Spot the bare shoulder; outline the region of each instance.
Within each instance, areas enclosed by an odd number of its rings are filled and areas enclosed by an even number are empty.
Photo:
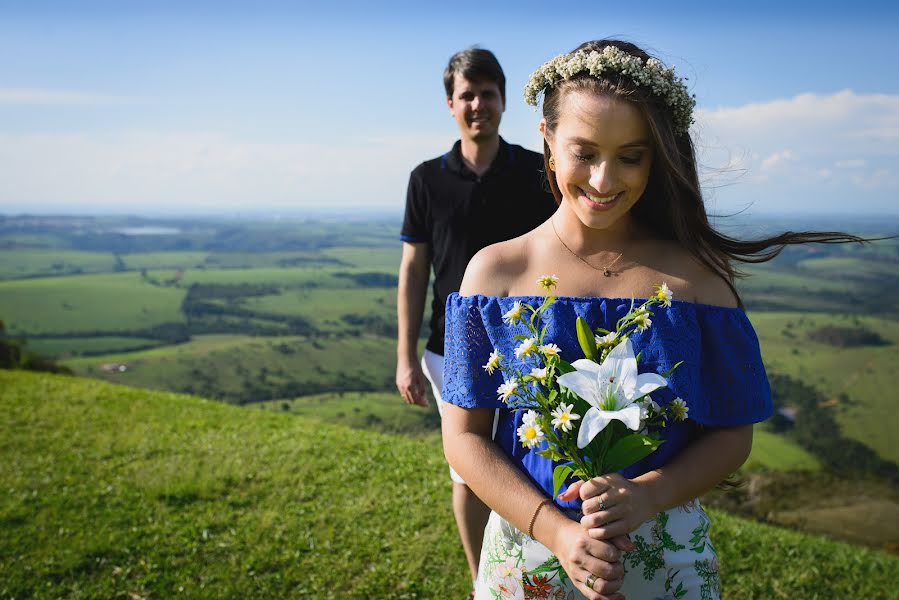
[[[460,289],[460,294],[465,296],[478,294],[482,295],[507,296],[512,283],[526,269],[527,257],[524,251],[526,235],[521,237],[488,246],[479,251],[471,260],[466,269]]]
[[[697,265],[699,272],[692,283],[692,301],[696,303],[732,308],[736,308],[739,304],[734,291],[724,278],[703,265]]]
[[[699,261],[689,252],[675,242],[660,241],[654,251],[655,255],[665,257],[659,270],[666,275],[667,283],[672,290],[675,298],[689,302],[733,308],[738,307],[738,301],[733,290],[724,278]]]

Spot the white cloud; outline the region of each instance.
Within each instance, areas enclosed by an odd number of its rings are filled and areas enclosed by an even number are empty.
[[[413,135],[374,139],[341,140],[331,145],[304,143],[277,143],[245,141],[219,133],[188,132],[131,132],[106,134],[0,134],[0,211],[7,205],[57,206],[66,201],[74,208],[87,206],[139,212],[144,207],[197,211],[258,209],[266,206],[285,209],[340,204],[403,206],[409,171],[424,158],[439,154],[446,141],[444,136]]]
[[[136,102],[135,100],[119,96],[107,95],[85,92],[65,90],[26,88],[0,88],[0,105],[53,106],[64,106],[68,105],[83,106],[108,105]]]
[[[841,160],[836,162],[835,165],[838,168],[845,169],[862,168],[866,166],[868,162],[863,159],[851,159],[847,160]]]
[[[796,159],[795,153],[789,149],[773,153],[762,161],[760,167],[762,171],[769,171],[775,169],[777,166],[785,163],[794,162]]]
[[[409,171],[421,161],[447,151],[454,134],[435,125],[434,130],[414,133],[402,130],[374,137],[337,133],[326,141],[254,141],[223,132],[116,131],[100,133],[0,133],[0,212],[71,204],[73,211],[85,206],[139,212],[146,207],[191,211],[261,209],[283,210],[313,205],[403,205]],[[857,94],[848,90],[829,95],[804,94],[788,99],[698,111],[695,135],[704,184],[712,212],[733,212],[749,207],[758,212],[799,211],[845,211],[850,197],[852,210],[896,212],[899,189],[899,137],[889,132],[899,132],[899,96]],[[502,131],[512,141],[539,147],[534,127],[510,126]],[[15,97],[0,90],[0,103]],[[81,100],[98,100],[106,97],[89,95]],[[45,97],[64,101],[66,95]]]
[[[803,94],[790,98],[741,106],[697,110],[694,134],[706,185],[717,203],[731,209],[752,206],[759,211],[798,210],[844,210],[847,194],[853,198],[853,209],[895,212],[899,193],[899,175],[893,175],[899,155],[899,96],[880,94],[857,94],[849,89],[830,94]]]

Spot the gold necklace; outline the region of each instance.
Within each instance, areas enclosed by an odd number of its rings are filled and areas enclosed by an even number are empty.
[[[601,272],[606,277],[611,277],[612,273],[611,268],[623,255],[623,252],[618,254],[618,256],[610,263],[604,267],[597,267],[588,262],[588,261],[572,250],[562,239],[555,226],[553,217],[550,218],[552,228],[558,240],[567,251],[593,269]]]

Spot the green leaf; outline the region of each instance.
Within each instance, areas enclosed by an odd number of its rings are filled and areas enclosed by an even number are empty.
[[[551,557],[535,568],[526,570],[528,575],[552,572],[556,571],[565,572],[562,569],[558,558],[552,555]]]
[[[513,339],[521,341],[526,340],[531,338],[531,336],[527,335],[518,334],[513,336]]]
[[[620,439],[611,447],[605,457],[604,472],[616,472],[628,467],[655,451],[664,441],[649,436],[637,434],[631,434]]]
[[[553,480],[554,490],[553,497],[558,496],[560,488],[574,471],[573,465],[574,463],[559,464],[554,470],[553,475]]]
[[[541,456],[549,459],[553,461],[557,461],[564,460],[566,457],[557,451],[551,448],[538,451],[536,453]]]
[[[663,377],[667,377],[677,368],[684,362],[680,361],[663,373],[659,374]]]
[[[568,362],[558,357],[557,367],[560,373],[560,374],[564,374],[576,371],[576,369]]]
[[[587,322],[584,318],[579,316],[576,321],[576,329],[578,341],[584,354],[585,358],[593,361],[598,362],[597,350],[594,335]]]

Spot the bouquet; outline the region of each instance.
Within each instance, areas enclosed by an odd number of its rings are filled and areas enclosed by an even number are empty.
[[[687,417],[686,403],[678,398],[664,408],[652,400],[649,394],[667,386],[666,378],[681,362],[664,373],[638,373],[639,355],[635,355],[629,336],[633,331],[643,331],[652,326],[652,306],[671,307],[672,292],[664,282],[656,288],[656,293],[637,307],[632,300],[629,311],[617,321],[614,330],[592,329],[581,316],[575,322],[577,338],[584,357],[569,363],[563,358],[559,347],[545,340],[547,311],[557,299],[551,293],[559,281],[555,276],[543,276],[537,282],[547,293],[539,308],[517,300],[502,318],[508,326],[526,326],[529,334],[513,336],[520,342],[514,352],[519,362],[515,367],[495,349],[483,368],[490,374],[500,369],[505,380],[496,392],[510,409],[526,411],[517,432],[521,444],[529,448],[544,447],[536,453],[560,464],[554,469],[554,497],[561,486],[572,474],[584,480],[623,469],[654,452],[663,442],[656,431],[671,418],[681,420]]]

